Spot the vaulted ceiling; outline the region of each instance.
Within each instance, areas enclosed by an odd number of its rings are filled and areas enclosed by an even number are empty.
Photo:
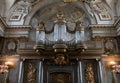
[[[57,14],[57,12],[62,10],[67,18],[74,20],[73,19],[78,19],[80,15],[80,18],[82,14],[83,14],[87,15],[85,17],[89,18],[92,24],[113,24],[115,19],[117,19],[114,17],[120,16],[120,9],[119,11],[120,5],[120,0],[78,0],[77,2],[65,3],[64,4],[63,0],[0,0],[0,12],[1,16],[7,18],[5,19],[9,26],[10,25],[28,25],[32,23],[32,19],[38,18],[37,19],[37,21],[44,20],[50,20],[54,19],[55,14]],[[18,19],[14,19],[12,18],[17,18],[18,16]],[[16,24],[15,22],[16,20]]]

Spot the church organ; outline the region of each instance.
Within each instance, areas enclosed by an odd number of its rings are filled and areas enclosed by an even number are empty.
[[[0,15],[0,70],[4,70],[3,66],[6,67],[8,72],[3,73],[5,74],[0,74],[0,79],[1,83],[4,83],[5,79],[7,79],[6,82],[9,81],[9,83],[110,83],[119,81],[118,76],[119,78],[119,72],[115,73],[111,72],[111,68],[106,64],[108,59],[103,57],[108,57],[112,54],[117,54],[118,58],[116,62],[120,63],[119,62],[119,19],[112,24],[113,20],[112,15],[109,10],[108,4],[104,2],[99,1],[75,0],[61,0],[56,1],[52,0],[47,0],[43,1],[39,0],[28,0],[24,1],[17,1],[15,6],[11,8],[9,16],[5,21]],[[9,60],[14,63],[14,67],[4,64]],[[116,64],[112,64],[112,68]],[[104,17],[105,14],[109,17]],[[96,8],[91,5],[92,3]],[[68,4],[67,1],[71,1]],[[102,12],[106,11],[106,13]],[[17,17],[19,18],[12,18]]]

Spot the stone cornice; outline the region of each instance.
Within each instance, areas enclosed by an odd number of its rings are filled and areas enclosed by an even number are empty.
[[[5,31],[13,32],[14,31],[28,31],[32,29],[31,26],[9,26],[8,29],[7,27]]]
[[[31,26],[9,26],[9,27],[5,29],[4,36],[5,37],[27,37],[28,39],[29,33],[30,29],[31,31]]]
[[[27,58],[31,59],[29,58],[34,59],[32,58],[37,59],[54,59],[54,53],[52,52],[45,52],[47,53],[40,55],[42,54],[38,54],[33,50],[35,49],[24,49],[22,50],[18,50],[17,54],[18,52],[18,56],[19,55],[22,57],[27,59]],[[75,58],[82,59],[92,59],[101,58],[101,55],[105,52],[102,50],[86,50],[85,52],[80,54],[81,53],[75,53],[77,52],[71,53],[69,54],[68,52],[69,59],[77,59]]]
[[[105,25],[100,24],[96,25],[89,25],[90,28],[95,28],[99,29],[106,28],[114,28],[114,26],[112,25]]]
[[[92,26],[91,28],[91,26],[89,27],[93,30],[99,30],[97,31],[102,30],[100,31],[106,30],[110,30],[108,31],[112,30],[110,31],[115,30],[116,32],[117,29],[113,26]]]
[[[113,37],[117,36],[117,30],[114,25],[90,25],[89,27],[92,29],[93,37],[96,36],[104,36],[102,37],[109,36],[115,36]]]

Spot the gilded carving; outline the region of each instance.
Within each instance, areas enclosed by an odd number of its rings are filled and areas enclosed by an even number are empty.
[[[57,15],[57,21],[56,19],[55,23],[66,23],[66,20],[63,13],[60,11],[59,11]]]
[[[26,71],[28,71],[26,75],[27,75],[26,79],[27,77],[26,83],[35,83],[35,79],[36,75],[35,76],[36,69],[34,64],[30,63],[28,65],[28,70]]]
[[[101,41],[102,39],[102,37],[100,36],[96,36],[92,39],[95,41]]]
[[[71,77],[69,73],[63,72],[54,72],[56,73],[51,73],[50,76],[50,83],[71,83]]]
[[[92,64],[90,64],[90,63],[86,65],[85,77],[87,82],[85,83],[95,83],[94,74]]]
[[[56,64],[61,65],[63,65],[67,63],[68,61],[65,55],[59,54],[57,56],[56,54],[55,60],[54,60]]]
[[[38,26],[37,30],[44,30],[45,26],[44,24],[46,24],[42,21],[41,20],[38,24]]]
[[[115,47],[115,46],[114,42],[112,38],[106,38],[104,42],[104,49],[106,54],[114,53]]]
[[[76,29],[81,30],[79,31],[84,30],[84,26],[83,28],[82,23],[81,21],[77,21],[76,24]]]

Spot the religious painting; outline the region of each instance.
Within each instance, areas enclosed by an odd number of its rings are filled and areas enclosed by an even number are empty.
[[[55,73],[51,73],[50,76],[50,83],[72,83],[71,78],[72,80],[71,74],[66,72],[53,72]]]

